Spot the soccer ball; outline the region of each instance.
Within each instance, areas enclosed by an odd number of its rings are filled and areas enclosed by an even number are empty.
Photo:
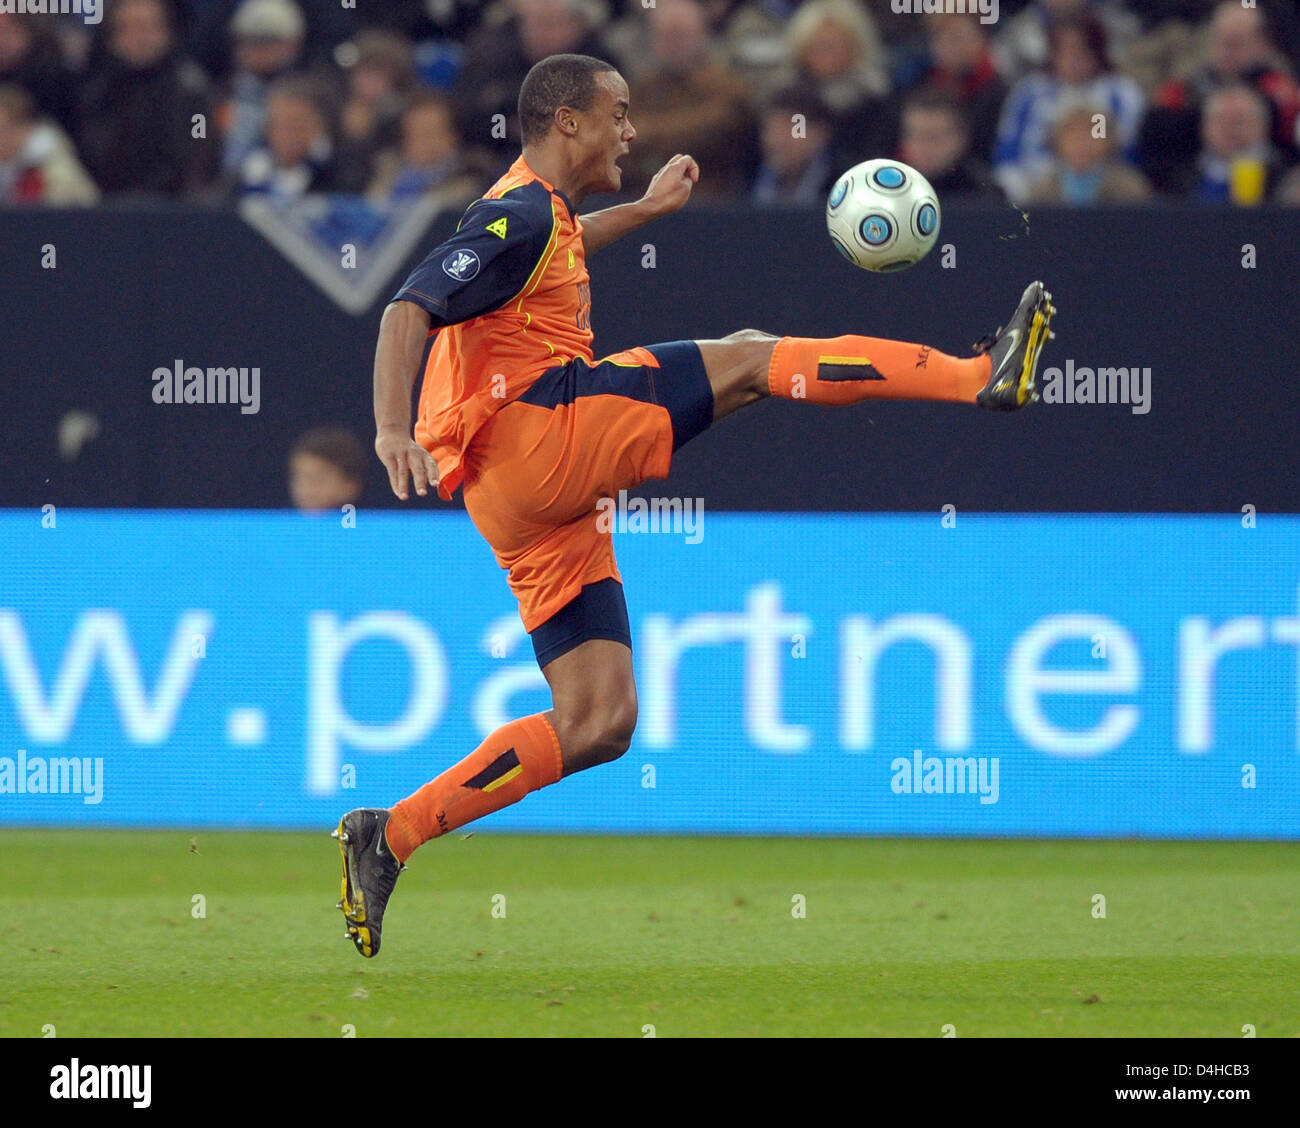
[[[889,159],[873,159],[851,167],[837,179],[827,199],[826,220],[831,240],[842,255],[861,268],[878,273],[907,269],[925,256],[936,242],[940,224],[940,207],[933,189],[924,176],[904,163]]]

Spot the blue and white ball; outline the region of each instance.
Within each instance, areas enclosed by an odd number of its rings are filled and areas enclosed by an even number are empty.
[[[941,222],[938,198],[926,178],[910,166],[892,159],[873,159],[851,167],[836,180],[827,200],[826,217],[829,234],[838,251],[860,268],[876,272],[889,272],[907,269],[925,256],[936,243]]]

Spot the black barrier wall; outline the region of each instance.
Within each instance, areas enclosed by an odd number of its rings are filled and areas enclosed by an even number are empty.
[[[819,213],[690,208],[603,251],[591,261],[597,355],[663,340],[716,337],[743,326],[814,337],[852,332],[919,341],[959,354],[1009,315],[1025,282],[1040,276],[1054,293],[1060,315],[1044,366],[1149,369],[1147,411],[1139,405],[1056,404],[1004,417],[957,405],[884,403],[841,409],[768,401],[728,419],[678,452],[671,478],[642,492],[703,498],[710,509],[912,510],[1167,511],[1300,510],[1300,346],[1300,212],[1199,209],[1068,211],[965,210],[945,210],[939,248],[903,275],[873,276],[851,267],[832,251]],[[344,313],[238,217],[224,212],[171,209],[0,214],[0,428],[0,506],[276,507],[286,505],[285,454],[294,437],[309,426],[338,421],[371,439],[370,366],[383,297],[363,316]],[[154,404],[152,372],[176,363],[259,368],[260,408]],[[364,503],[396,506],[374,461]],[[454,215],[438,219],[411,265],[455,227]],[[71,456],[87,418],[96,435]]]

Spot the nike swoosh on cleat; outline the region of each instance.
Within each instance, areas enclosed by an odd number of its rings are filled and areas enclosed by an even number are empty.
[[[382,858],[386,853],[382,847],[384,840],[384,834],[382,830],[377,837],[375,847],[375,853]]]

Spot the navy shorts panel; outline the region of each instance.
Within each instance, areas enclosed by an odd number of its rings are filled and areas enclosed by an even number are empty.
[[[580,396],[615,395],[651,404],[657,403],[654,385],[644,366],[620,364],[605,360],[592,365],[579,356],[560,366],[546,371],[518,398],[517,402],[551,408],[572,403]]]
[[[647,350],[655,356],[661,366],[655,380],[660,402],[668,410],[672,419],[674,438],[674,451],[706,429],[713,421],[714,397],[698,345],[693,341],[678,341],[648,346]]]
[[[518,398],[518,402],[550,408],[571,403],[580,396],[615,395],[665,407],[672,421],[674,451],[707,428],[713,421],[713,395],[698,345],[693,341],[677,341],[645,347],[659,363],[659,367],[604,360],[590,366],[583,358],[576,358],[562,366],[546,371]]]
[[[631,647],[630,626],[622,584],[612,577],[584,586],[579,594],[558,612],[532,631],[530,635],[539,667],[543,668],[555,659],[591,639],[609,639]]]

